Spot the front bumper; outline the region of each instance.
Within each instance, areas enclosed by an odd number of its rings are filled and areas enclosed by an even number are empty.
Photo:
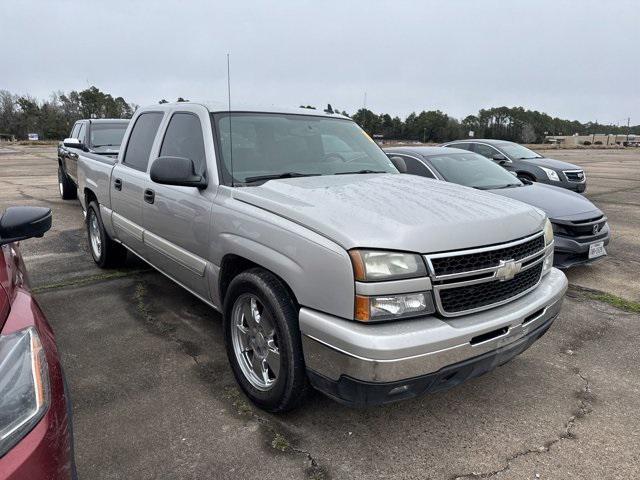
[[[608,246],[610,239],[610,229],[607,222],[605,227],[599,234],[589,237],[574,238],[566,236],[558,235],[554,235],[554,266],[563,269],[583,264],[591,263],[606,258],[606,255],[598,257],[593,259],[589,259],[589,246],[594,243],[604,242],[604,246]]]
[[[453,386],[467,379],[490,370],[522,352],[546,331],[558,314],[567,285],[566,277],[558,269],[552,269],[532,292],[505,305],[474,314],[448,319],[431,316],[411,320],[372,325],[366,325],[341,319],[303,308],[300,312],[300,324],[305,360],[310,380],[313,386],[340,401],[354,405],[382,404]]]

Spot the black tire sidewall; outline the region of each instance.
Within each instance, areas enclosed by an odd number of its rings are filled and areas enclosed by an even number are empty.
[[[254,269],[239,274],[231,283],[225,296],[223,329],[227,355],[237,382],[248,397],[260,407],[273,412],[288,410],[293,402],[291,400],[296,381],[295,375],[299,375],[300,365],[296,365],[300,360],[302,354],[295,306],[286,289],[276,277],[261,269]],[[236,299],[243,293],[249,293],[256,296],[273,319],[274,327],[276,331],[281,359],[280,373],[274,386],[269,391],[262,391],[257,389],[247,380],[238,363],[234,350],[231,335],[232,312]]]

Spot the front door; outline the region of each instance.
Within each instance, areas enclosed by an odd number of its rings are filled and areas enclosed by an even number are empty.
[[[206,273],[212,200],[210,190],[200,190],[194,187],[170,186],[150,182],[148,186],[148,194],[143,204],[145,253],[151,263],[194,292],[208,300],[210,295]],[[180,111],[172,114],[164,134],[158,156],[172,156],[188,158],[194,161],[198,173],[207,174],[206,150],[203,135],[202,122],[207,121],[208,117],[200,118],[196,112]]]

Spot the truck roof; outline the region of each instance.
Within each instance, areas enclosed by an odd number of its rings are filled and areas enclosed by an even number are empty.
[[[77,121],[80,122],[88,122],[93,124],[110,123],[121,123],[126,124],[131,121],[129,120],[131,119],[109,118],[103,118],[99,119],[81,119]]]
[[[294,107],[285,107],[273,105],[244,104],[240,103],[232,103],[231,112],[245,112],[274,113],[306,115],[335,118],[349,119],[340,113],[326,113],[323,108],[313,109]],[[182,105],[200,105],[205,107],[212,113],[224,113],[229,111],[228,104],[223,102],[207,101],[191,101],[187,102],[172,102],[147,106],[142,109],[146,110],[171,108],[172,109]]]

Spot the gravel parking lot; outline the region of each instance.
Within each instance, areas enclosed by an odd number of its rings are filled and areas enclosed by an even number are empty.
[[[275,417],[253,407],[237,389],[223,349],[220,315],[135,258],[122,270],[102,271],[95,266],[89,254],[80,203],[58,198],[55,146],[0,146],[0,209],[17,204],[50,206],[54,212],[54,226],[44,239],[22,242],[23,252],[38,299],[55,330],[73,400],[76,458],[81,479],[302,478],[318,479],[385,478],[393,479],[516,478],[635,478],[640,475],[640,348],[640,315],[631,312],[640,301],[640,150],[559,150],[550,156],[584,166],[588,177],[587,196],[607,214],[613,231],[607,260],[568,271],[571,287],[561,314],[552,329],[528,351],[503,367],[454,389],[381,408],[349,409],[315,393],[301,410]],[[623,305],[618,297],[631,301]]]

